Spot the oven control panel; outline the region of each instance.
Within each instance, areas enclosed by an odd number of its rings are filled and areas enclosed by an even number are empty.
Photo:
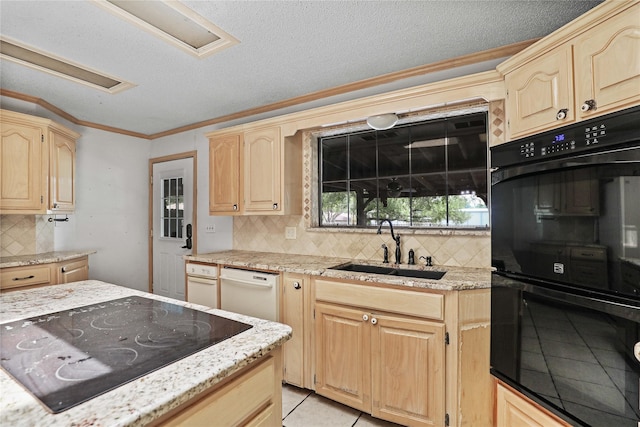
[[[601,147],[640,141],[640,107],[634,107],[629,109],[603,116],[550,131],[497,146],[491,149],[491,167],[499,167],[546,160],[546,159],[570,156],[578,152],[595,151]]]

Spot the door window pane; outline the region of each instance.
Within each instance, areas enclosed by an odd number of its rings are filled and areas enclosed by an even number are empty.
[[[183,239],[184,207],[183,180],[180,176],[173,178],[163,178],[161,187],[163,193],[161,197],[162,202],[161,213],[161,236],[165,238],[170,238]]]

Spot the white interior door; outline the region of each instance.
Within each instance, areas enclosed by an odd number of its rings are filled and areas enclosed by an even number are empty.
[[[187,247],[188,231],[191,227],[193,207],[193,158],[180,159],[153,164],[153,293],[184,301],[186,288],[183,255],[191,253],[191,249]]]

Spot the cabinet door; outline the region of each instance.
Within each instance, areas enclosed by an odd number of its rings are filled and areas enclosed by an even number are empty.
[[[57,279],[58,283],[69,283],[71,282],[88,280],[88,257],[82,257],[84,258],[58,263],[58,277]]]
[[[566,206],[564,206],[564,212],[571,215],[576,215],[595,216],[599,215],[599,196],[598,179],[593,176],[591,169],[579,169],[565,172],[565,183],[564,187]]]
[[[595,108],[578,112],[582,119],[611,112],[638,104],[640,98],[640,3],[632,7],[606,21],[577,39],[574,44],[575,52],[576,75],[575,79],[577,108],[581,108],[586,100],[595,100]]]
[[[569,425],[560,421],[560,420],[538,407],[528,400],[518,395],[500,384],[498,383],[496,397],[496,427],[558,427],[567,426]]]
[[[284,377],[284,381],[299,387],[304,387],[304,338],[305,334],[304,325],[304,290],[306,283],[302,278],[286,275],[284,279],[282,296],[283,294],[283,322],[292,328],[292,338],[283,345]]]
[[[209,146],[209,182],[210,186],[209,195],[209,211],[211,215],[222,214],[239,214],[242,210],[241,187],[241,135],[237,134],[210,139]]]
[[[370,336],[369,317],[364,311],[352,309],[337,305],[317,303],[315,307],[316,337],[316,392],[329,398],[365,412],[370,412],[371,406]]]
[[[372,402],[372,416],[403,424],[410,420],[412,425],[428,426],[443,425],[445,417],[445,363],[444,324],[378,315],[374,313],[371,317],[371,334]]]
[[[540,175],[536,180],[536,205],[535,209],[536,213],[558,214],[561,210],[561,188],[562,184],[558,179],[557,175],[553,174],[546,174],[544,175]]]
[[[53,211],[72,212],[75,206],[75,165],[76,141],[69,137],[53,130],[49,132],[50,144],[50,188],[49,209]]]
[[[43,204],[43,191],[46,187],[45,178],[48,172],[42,169],[46,162],[42,163],[43,149],[43,135],[41,127],[7,121],[3,116],[1,125],[0,190],[0,211],[5,212],[18,211],[35,213],[44,212],[46,208]]]
[[[507,89],[507,105],[508,125],[511,139],[538,132],[572,122],[575,118],[573,107],[572,64],[571,51],[570,47],[563,47],[515,70],[504,77]],[[558,120],[557,115],[560,110],[567,110],[564,118]]]
[[[282,210],[281,201],[281,146],[280,129],[278,127],[245,132],[244,165],[244,199],[246,212],[273,212],[277,213]]]

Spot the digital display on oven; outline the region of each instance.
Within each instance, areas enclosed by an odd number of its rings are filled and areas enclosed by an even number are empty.
[[[553,144],[559,143],[565,141],[565,134],[559,134],[554,136]]]

